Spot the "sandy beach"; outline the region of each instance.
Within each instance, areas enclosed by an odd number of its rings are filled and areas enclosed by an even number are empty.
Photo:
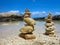
[[[36,38],[37,39],[27,40],[26,40],[18,36],[19,35],[9,37],[5,39],[0,39],[0,45],[60,45],[60,36],[58,35],[55,36],[57,37],[51,37],[44,35],[41,33],[36,34],[35,32]]]
[[[57,27],[57,24],[54,25],[58,28],[55,29],[55,32],[56,36],[54,37],[50,37],[43,34],[45,31],[44,21],[43,23],[38,21],[36,22],[38,24],[35,25],[35,29],[33,33],[36,37],[36,39],[28,40],[22,39],[24,38],[19,37],[19,34],[22,32],[19,32],[19,30],[23,25],[24,27],[24,23],[22,22],[17,23],[17,24],[11,25],[7,26],[9,25],[1,26],[0,24],[0,45],[60,45],[60,35],[59,30],[60,28]],[[4,27],[5,30],[3,30]],[[41,27],[41,25],[42,25],[42,26]]]

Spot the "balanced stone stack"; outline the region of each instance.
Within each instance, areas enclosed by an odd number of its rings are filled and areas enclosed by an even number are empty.
[[[25,26],[20,29],[21,34],[19,35],[22,37],[26,39],[35,39],[36,38],[35,35],[34,36],[32,32],[34,31],[35,20],[34,20],[31,18],[30,17],[31,14],[27,8],[25,9],[24,18],[24,22],[26,23]]]
[[[47,18],[45,18],[46,22],[45,27],[46,25],[46,30],[45,34],[51,36],[55,36],[54,31],[55,27],[53,26],[54,24],[52,21],[52,15],[49,13]]]

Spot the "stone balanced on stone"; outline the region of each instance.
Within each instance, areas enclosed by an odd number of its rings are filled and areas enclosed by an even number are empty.
[[[53,26],[54,24],[52,21],[52,16],[50,12],[46,18],[45,17],[46,22],[45,27],[46,25],[46,29],[44,30],[46,30],[45,34],[51,36],[55,36],[54,31],[55,27]]]
[[[31,18],[30,17],[31,14],[27,8],[25,9],[24,18],[24,22],[26,23],[25,26],[20,29],[20,33],[21,31],[20,37],[23,37],[25,39],[35,39],[36,38],[35,35],[34,36],[32,32],[34,31],[35,20],[34,20]]]

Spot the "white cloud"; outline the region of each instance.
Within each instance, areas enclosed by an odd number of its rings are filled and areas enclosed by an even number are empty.
[[[31,12],[33,16],[34,15],[39,15],[46,14],[46,12],[44,11],[34,11],[36,12]]]
[[[43,17],[47,15],[47,12],[45,11],[33,11],[35,12],[31,12],[31,17],[34,17],[32,18],[37,17]]]
[[[14,13],[19,13],[19,10],[12,10],[10,11],[7,12]]]
[[[60,12],[56,12],[54,13],[59,15],[60,13]]]

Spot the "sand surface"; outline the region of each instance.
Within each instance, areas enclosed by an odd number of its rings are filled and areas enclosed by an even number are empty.
[[[26,40],[18,36],[20,35],[18,34],[14,36],[11,36],[4,39],[5,38],[1,39],[0,40],[0,45],[60,45],[60,36],[58,35],[55,36],[57,37],[51,37],[44,35],[42,34],[44,33],[38,33],[40,32],[36,33],[35,32],[37,31],[33,32],[36,37],[36,39]]]
[[[55,25],[57,28],[55,30],[56,37],[50,37],[42,34],[45,32],[45,28],[44,23],[39,22],[39,24],[38,22],[36,26],[35,24],[35,29],[33,33],[36,37],[36,39],[28,40],[26,40],[20,37],[19,38],[20,31],[19,33],[19,29],[23,26],[25,25],[21,22],[22,24],[19,23],[18,25],[13,25],[5,26],[7,25],[3,26],[0,26],[0,45],[60,45],[60,32],[59,34],[60,30],[59,32],[60,26],[60,25],[58,26],[59,25]],[[20,24],[20,25],[19,26],[19,24]]]

